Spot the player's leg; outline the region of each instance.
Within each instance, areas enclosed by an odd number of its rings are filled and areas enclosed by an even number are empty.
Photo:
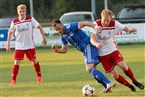
[[[139,89],[143,90],[144,89],[144,85],[136,80],[135,76],[132,71],[131,68],[126,65],[125,61],[121,61],[117,63],[120,68],[122,68],[122,69],[127,76],[131,79],[135,86],[136,85]]]
[[[115,86],[115,83],[111,82],[103,73],[98,70],[92,67],[94,67],[94,64],[87,64],[86,67],[86,71],[87,71],[101,84],[102,84],[103,87],[104,85],[104,91],[101,92],[110,92],[111,88]]]
[[[22,50],[15,50],[14,52],[14,56],[13,57],[15,61],[14,60],[14,64],[12,68],[12,76],[10,85],[15,85],[16,83],[16,78],[18,74],[21,61],[22,59],[23,61],[24,55],[24,51]]]
[[[128,87],[134,92],[136,91],[134,87],[121,75],[117,72],[115,68],[109,73],[114,77],[115,80],[123,85],[127,86]]]
[[[89,45],[87,45],[86,50],[85,48],[84,54],[86,66],[86,71],[88,71],[97,81],[103,85],[106,90],[105,91],[105,92],[110,90],[113,84],[115,84],[114,82],[112,85],[112,83],[103,73],[98,70],[94,68],[95,64],[99,64],[100,62],[98,56],[98,50],[95,46]]]
[[[107,65],[107,61],[106,61],[105,65],[102,65],[105,67],[106,71],[110,71],[109,72],[115,79],[115,80],[124,85],[128,87],[134,92],[136,91],[134,87],[121,75],[117,72],[115,68],[114,69],[115,65],[116,64],[118,64],[116,63],[124,60],[124,59],[121,54],[117,49],[116,51],[115,51],[107,56],[106,55],[106,59],[104,57],[104,62],[106,60],[108,59],[108,63]],[[113,66],[113,67],[109,67],[112,66]]]
[[[40,65],[38,61],[36,60],[38,59],[36,59],[32,61],[33,63],[34,68],[37,75],[37,83],[41,83],[42,82],[42,78]]]
[[[21,60],[15,60],[14,64],[12,68],[12,78],[10,84],[11,85],[15,85],[16,83],[16,78],[18,74],[19,70],[19,68]]]
[[[96,79],[98,82],[99,83],[103,84],[101,85],[104,86],[104,90],[101,92],[105,91],[105,90],[107,87],[106,83],[103,81],[100,82],[95,76],[94,79]],[[94,68],[95,70],[97,67],[97,65],[95,65]]]
[[[105,77],[104,74],[101,73],[100,71],[92,67],[94,67],[94,64],[88,64],[88,65],[86,65],[86,71],[89,72],[98,82],[104,86],[105,89],[107,86],[106,86],[106,83],[110,83],[111,81]],[[102,79],[104,79],[104,81]],[[103,78],[102,78],[103,77]]]
[[[36,58],[36,52],[35,48],[33,49],[26,50],[26,55],[29,60],[33,62],[32,63],[34,67],[37,77],[37,83],[41,83],[42,81],[41,70],[40,65]]]

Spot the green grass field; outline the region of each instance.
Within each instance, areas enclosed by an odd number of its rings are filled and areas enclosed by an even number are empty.
[[[36,83],[36,76],[35,72],[31,63],[25,59],[21,64],[20,70],[17,79],[17,85],[13,86],[10,86],[9,84],[11,77],[11,69],[13,65],[13,61],[12,59],[13,55],[13,51],[12,49],[11,53],[6,53],[4,49],[0,51],[1,55],[1,63],[0,70],[1,74],[0,79],[0,89],[1,87],[0,97],[83,97],[81,90],[84,85],[86,84],[90,84],[94,86],[95,88],[95,92],[93,97],[141,97],[145,97],[145,90],[140,90],[136,88],[137,92],[133,93],[126,87],[118,83],[117,84],[112,93],[101,94],[100,91],[103,89],[101,85],[96,82],[85,70],[83,55],[79,52],[73,48],[70,48],[66,54],[57,54],[52,52],[49,47],[45,47],[47,48],[37,48],[37,58],[39,61],[41,65],[41,69],[43,78],[43,82],[39,84]],[[119,47],[124,57],[126,62],[132,69],[137,79],[145,85],[145,48],[144,44],[141,44],[137,45],[119,45]],[[116,66],[119,72],[123,75],[131,82],[129,78],[125,76],[121,69]],[[105,73],[104,70],[101,65],[98,65],[98,69]],[[105,74],[111,81],[115,81],[109,74]]]

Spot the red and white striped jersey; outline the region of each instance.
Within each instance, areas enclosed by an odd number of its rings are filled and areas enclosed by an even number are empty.
[[[39,25],[39,24],[34,18],[30,16],[25,16],[27,17],[23,20],[20,20],[17,18],[12,21],[11,24],[9,31],[9,32],[13,32],[15,39],[15,49],[19,50],[23,50],[35,48],[34,42],[33,39],[33,28],[37,28]]]
[[[103,45],[103,47],[99,49],[99,56],[102,56],[107,55],[111,53],[116,50],[117,50],[116,44],[114,39],[114,35],[123,30],[124,29],[124,25],[123,25],[117,21],[113,20],[112,19],[108,27],[103,27],[102,23],[101,25],[101,20],[96,20],[95,23],[97,26],[102,26],[102,28],[103,28],[101,32],[92,32],[96,34],[96,38],[97,42],[104,44]]]

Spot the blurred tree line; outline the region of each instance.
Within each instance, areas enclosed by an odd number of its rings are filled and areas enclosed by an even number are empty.
[[[61,15],[67,12],[76,11],[91,11],[91,0],[33,0],[34,17],[40,22],[49,22],[53,19],[56,18],[60,18]],[[17,5],[21,4],[22,3],[26,5],[27,7],[27,14],[30,15],[30,1],[28,0],[0,0],[0,18],[5,17],[17,16],[17,12],[16,9]],[[115,15],[124,5],[131,4],[145,4],[145,0],[108,0],[108,9],[111,9],[114,13]],[[104,10],[104,0],[96,0],[96,3],[97,17],[100,18],[100,13],[103,8]]]

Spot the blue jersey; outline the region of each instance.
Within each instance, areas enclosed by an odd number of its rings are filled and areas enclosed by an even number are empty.
[[[83,30],[79,29],[78,28],[78,23],[77,22],[73,22],[69,25],[66,25],[65,28],[65,32],[66,30],[65,34],[64,34],[61,36],[61,40],[64,45],[67,45],[69,41],[70,45],[71,44],[80,51],[84,52],[84,48],[89,44],[90,44],[90,38]]]
[[[88,64],[94,64],[96,65],[100,63],[98,56],[98,49],[94,46],[92,45],[90,41],[90,37],[83,31],[80,29],[78,29],[78,24],[77,22],[73,22],[69,25],[65,26],[65,32],[66,30],[65,34],[64,34],[61,36],[61,40],[63,44],[63,45],[67,45],[69,43],[71,44],[80,51],[83,52],[85,60],[85,63]]]

